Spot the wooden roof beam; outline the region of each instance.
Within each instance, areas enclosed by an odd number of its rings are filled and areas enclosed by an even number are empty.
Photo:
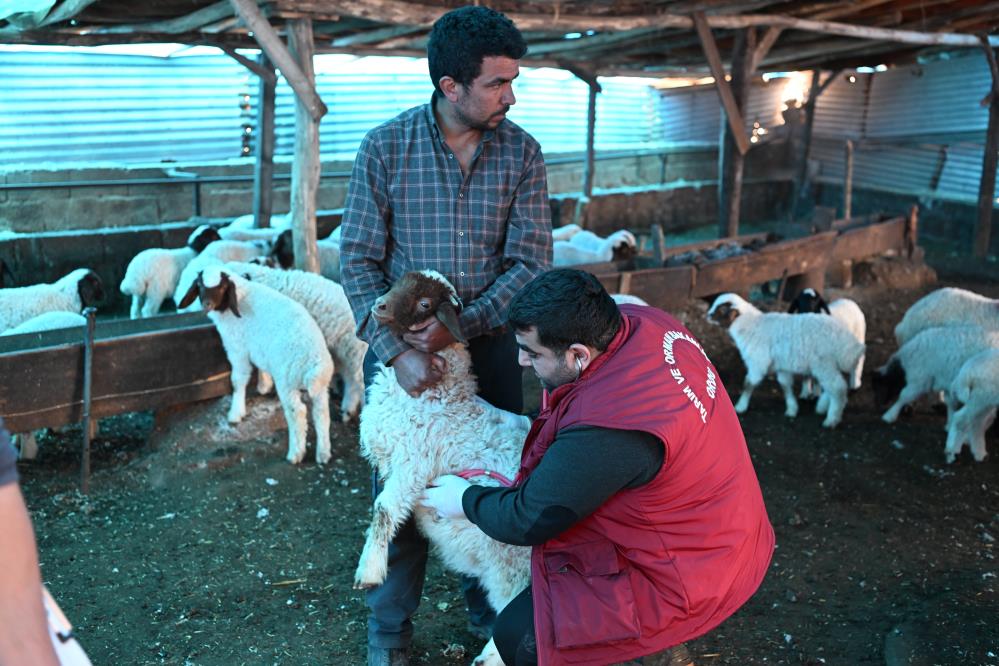
[[[254,0],[229,0],[236,11],[253,33],[254,38],[273,63],[279,68],[287,81],[314,121],[318,122],[328,111],[313,86],[275,30],[261,13]]]
[[[186,15],[170,19],[139,24],[122,25],[84,29],[80,34],[126,34],[135,32],[158,33],[171,35],[197,30],[203,27],[234,16],[234,11],[228,0],[222,0]]]
[[[693,21],[702,45],[703,50],[715,80],[715,86],[722,104],[725,110],[728,123],[740,154],[745,154],[749,149],[750,143],[745,131],[742,115],[728,82],[718,49],[706,18],[702,12],[695,12],[693,16]]]

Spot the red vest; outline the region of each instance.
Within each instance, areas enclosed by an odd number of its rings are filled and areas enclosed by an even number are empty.
[[[526,440],[518,479],[530,475],[560,430],[577,424],[649,432],[665,443],[666,455],[662,468],[649,484],[617,493],[593,513],[556,538],[532,549],[532,586],[539,665],[607,665],[650,654],[705,634],[733,613],[756,591],[769,565],[775,540],[738,418],[718,375],[697,341],[676,319],[659,310],[637,306],[621,306],[623,326],[606,351],[595,359],[578,380],[555,390],[547,399]]]

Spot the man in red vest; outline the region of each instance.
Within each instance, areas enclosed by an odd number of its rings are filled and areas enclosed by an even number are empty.
[[[466,517],[498,541],[532,547],[531,584],[501,612],[493,637],[506,665],[689,664],[683,642],[709,632],[743,605],[760,585],[774,550],[774,535],[736,413],[713,365],[696,339],[676,319],[656,308],[632,305],[617,306],[592,274],[561,268],[536,277],[512,301],[507,320],[516,333],[522,366],[531,366],[544,387],[543,406],[525,442],[518,479],[512,488],[479,487],[451,474],[437,479],[422,502],[445,517]]]

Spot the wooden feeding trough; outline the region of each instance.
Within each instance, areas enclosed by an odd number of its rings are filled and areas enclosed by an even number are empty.
[[[806,286],[821,288],[827,268],[884,254],[893,251],[906,256],[912,256],[916,240],[916,219],[914,211],[908,218],[879,216],[836,221],[830,230],[799,238],[771,241],[766,234],[752,234],[669,247],[656,252],[654,257],[642,256],[620,261],[576,266],[595,274],[608,291],[635,295],[656,306],[666,309],[682,306],[688,299],[706,297],[728,291],[743,292],[753,285],[781,279],[783,293],[792,293]],[[742,248],[738,253],[719,257],[726,246]]]

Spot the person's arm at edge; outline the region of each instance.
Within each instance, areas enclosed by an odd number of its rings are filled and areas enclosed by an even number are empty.
[[[58,666],[59,662],[51,642],[42,598],[42,587],[35,540],[30,518],[18,485],[11,483],[0,486],[0,522],[5,532],[4,545],[0,549],[0,646],[0,664],[43,666]]]
[[[388,238],[387,219],[390,214],[387,192],[388,184],[386,168],[375,140],[369,132],[362,141],[355,159],[346,197],[341,225],[341,283],[357,323],[356,332],[358,336],[368,342],[379,359],[387,363],[411,347],[384,327],[378,325],[370,315],[371,308],[377,298],[390,288],[381,267],[386,257]]]
[[[459,321],[465,336],[470,339],[504,325],[507,308],[514,295],[530,281],[551,266],[553,245],[545,163],[541,150],[537,147],[536,152],[527,164],[514,196],[509,216],[503,255],[509,267],[480,296],[466,306],[460,314]]]

